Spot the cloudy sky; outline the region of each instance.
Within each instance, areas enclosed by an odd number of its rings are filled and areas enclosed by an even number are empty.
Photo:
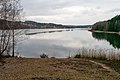
[[[65,24],[82,24],[80,25],[87,24],[92,24],[98,21],[106,20],[111,18],[116,15],[120,14],[120,0],[21,0],[23,8],[24,8],[25,15],[25,19],[28,20],[33,20],[39,22],[51,22]]]

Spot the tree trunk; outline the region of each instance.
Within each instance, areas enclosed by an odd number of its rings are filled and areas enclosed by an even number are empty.
[[[13,42],[12,47],[13,47],[12,50],[12,57],[14,57],[14,51],[15,47],[14,42],[15,44],[14,36],[15,38],[14,33],[14,28],[12,31],[13,35],[12,33],[13,36],[12,37]]]

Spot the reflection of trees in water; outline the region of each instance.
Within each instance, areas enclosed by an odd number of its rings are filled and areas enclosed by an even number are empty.
[[[111,45],[115,48],[118,48],[119,50],[120,46],[120,35],[114,34],[103,33],[99,33],[93,32],[92,35],[95,39],[102,40],[107,40],[110,44]]]

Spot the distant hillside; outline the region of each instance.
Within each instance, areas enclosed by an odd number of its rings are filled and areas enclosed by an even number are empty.
[[[33,21],[25,21],[24,23],[30,26],[32,27],[30,28],[37,28],[41,29],[48,28],[63,28],[65,27],[60,24],[48,23],[40,23]]]
[[[40,23],[33,21],[25,21],[24,23],[32,27],[33,28],[40,28],[38,29],[45,28],[88,28],[92,26],[90,25],[64,25],[60,24],[48,23]]]
[[[27,29],[31,27],[27,25],[23,22],[19,22],[15,21],[17,22],[8,21],[0,19],[0,29]]]
[[[8,21],[0,19],[0,29],[49,29],[47,28],[55,29],[68,28],[88,28],[92,26],[90,25],[64,25],[60,24],[48,23],[40,23],[33,21],[27,21],[23,22],[19,21],[20,22],[15,21],[17,22]],[[9,23],[9,27],[8,25]],[[13,26],[13,24],[14,24],[14,25]]]
[[[119,32],[120,30],[120,15],[118,15],[109,20],[105,21],[98,22],[93,25],[92,30],[96,30],[105,31],[110,31]]]

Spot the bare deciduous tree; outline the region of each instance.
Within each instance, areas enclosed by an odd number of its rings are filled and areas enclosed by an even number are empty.
[[[19,24],[20,25],[16,24],[19,20],[20,22],[21,13],[22,9],[20,4],[20,0],[0,0],[0,19],[2,19],[1,22],[0,28],[1,26],[0,35],[0,55],[4,54],[5,53],[9,54],[11,51],[12,49],[12,56],[14,56],[15,50],[14,52],[15,48],[15,45],[17,41],[16,41],[17,39],[15,38],[18,38],[18,34],[20,35],[22,31],[16,30],[15,31],[15,27],[17,27],[21,25]]]

